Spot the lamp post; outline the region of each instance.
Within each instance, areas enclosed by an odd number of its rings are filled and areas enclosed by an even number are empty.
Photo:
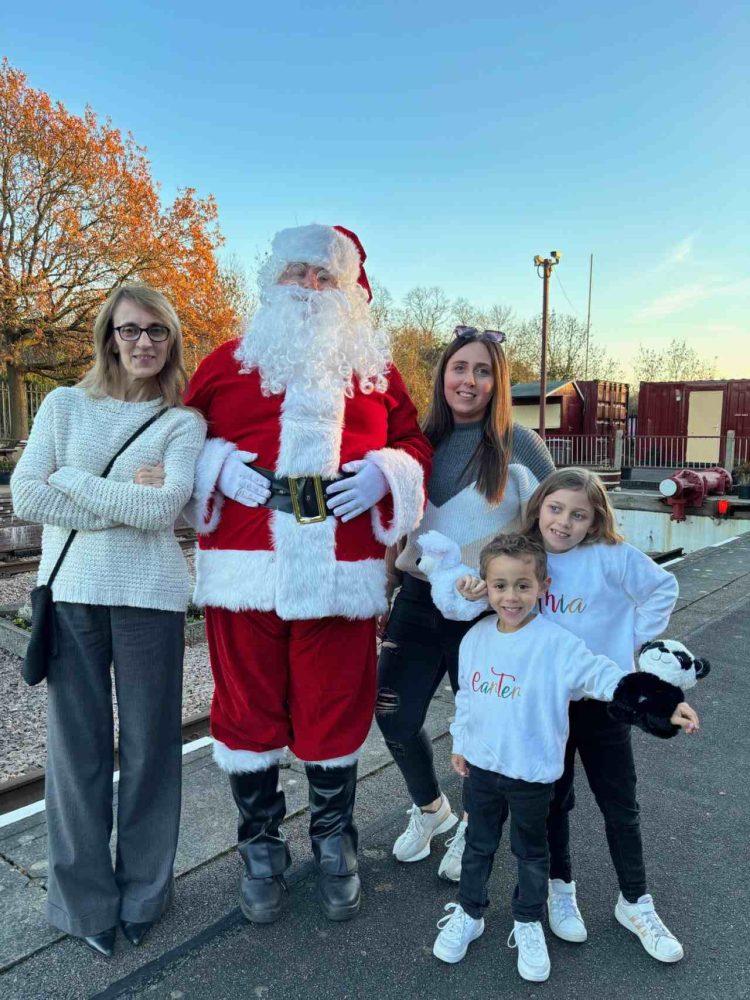
[[[539,276],[543,281],[542,339],[540,374],[539,434],[543,441],[546,433],[545,418],[547,383],[547,334],[548,316],[549,284],[552,268],[558,264],[561,256],[560,251],[552,250],[548,259],[538,255],[533,258]]]

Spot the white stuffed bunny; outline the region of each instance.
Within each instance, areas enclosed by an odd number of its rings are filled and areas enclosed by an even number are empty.
[[[423,554],[417,562],[420,570],[430,582],[433,602],[446,619],[461,621],[471,621],[490,607],[486,598],[470,601],[463,597],[456,589],[456,581],[464,575],[478,576],[478,572],[462,562],[460,548],[457,544],[439,532],[431,530],[418,537],[416,542]]]

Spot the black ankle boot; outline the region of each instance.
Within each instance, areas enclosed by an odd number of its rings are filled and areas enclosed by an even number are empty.
[[[95,935],[83,936],[82,939],[90,949],[105,957],[109,957],[113,956],[116,933],[116,926]]]
[[[357,763],[344,767],[323,768],[315,765],[305,765],[309,782],[310,834],[313,853],[319,874],[318,895],[320,905],[327,919],[338,921],[351,919],[359,911],[361,903],[361,885],[358,873],[357,856],[358,832],[353,820],[353,812],[356,789]]]
[[[238,849],[246,868],[242,879],[240,905],[243,914],[249,921],[257,923],[271,923],[281,916],[287,889],[283,874],[291,863],[288,847],[280,827],[285,815],[285,800],[283,791],[279,787],[279,768],[274,766],[266,770],[229,775],[231,789],[239,811],[238,836]]]
[[[148,932],[153,926],[156,921],[136,922],[121,920],[121,928],[124,935],[134,947],[139,947]]]

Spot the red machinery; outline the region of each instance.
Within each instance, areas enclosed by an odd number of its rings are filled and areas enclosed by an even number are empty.
[[[701,507],[707,495],[727,492],[731,488],[732,482],[731,476],[724,468],[715,467],[707,469],[682,469],[660,483],[659,491],[672,508],[671,521],[685,521],[685,506]]]

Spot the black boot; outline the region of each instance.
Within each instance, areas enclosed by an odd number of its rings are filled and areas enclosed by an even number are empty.
[[[116,926],[107,930],[94,935],[83,936],[82,939],[92,950],[106,957],[110,957],[113,955],[116,935]]]
[[[287,889],[283,874],[291,863],[288,847],[280,827],[285,815],[285,796],[279,785],[279,767],[274,766],[266,770],[229,775],[232,792],[240,814],[238,828],[238,850],[243,859],[246,871],[242,878],[240,905],[243,914],[249,921],[257,923],[271,923],[281,916]]]
[[[134,922],[121,920],[121,928],[124,935],[134,947],[139,947],[147,933],[153,926],[156,921],[138,922]]]
[[[359,911],[361,903],[361,885],[358,873],[357,858],[358,832],[353,820],[353,812],[356,789],[357,767],[356,763],[346,767],[323,768],[315,765],[305,765],[309,782],[310,832],[313,853],[319,874],[318,885],[318,897],[322,910],[328,919],[340,921],[351,919]]]

